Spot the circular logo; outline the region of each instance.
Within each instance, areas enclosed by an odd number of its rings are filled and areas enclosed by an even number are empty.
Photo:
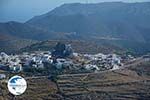
[[[24,93],[27,87],[27,83],[24,78],[23,78],[20,76],[14,76],[10,78],[8,82],[8,89],[10,92],[11,93],[14,95],[20,95]]]

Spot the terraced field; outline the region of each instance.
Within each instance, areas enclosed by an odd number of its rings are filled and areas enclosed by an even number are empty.
[[[7,88],[7,83],[0,81],[1,82],[0,85],[0,100],[46,100],[44,99],[48,100],[46,99],[51,100],[56,100],[60,97],[56,94],[57,90],[56,84],[45,78],[37,78],[35,79],[31,79],[27,80],[28,86],[28,87],[26,91],[23,95],[14,97],[14,96],[10,94]]]
[[[60,93],[64,96],[66,100],[103,100],[103,99],[107,100],[111,99],[112,100],[136,100],[149,100],[150,98],[150,76],[146,75],[138,75],[138,73],[134,70],[129,69],[131,68],[127,68],[125,69],[108,72],[101,73],[85,74],[66,75],[62,75],[58,77],[58,84]],[[150,71],[150,70],[146,70],[149,71]]]
[[[14,97],[14,96],[10,94],[7,88],[7,82],[4,81],[6,80],[0,80],[0,100],[150,100],[150,62],[148,61],[145,62],[144,60],[140,61],[138,59],[138,63],[136,62],[130,66],[128,66],[123,69],[112,71],[107,71],[96,73],[76,74],[70,74],[58,75],[57,79],[55,83],[50,80],[45,76],[33,77],[26,78],[28,85],[28,87],[26,91],[23,95]]]

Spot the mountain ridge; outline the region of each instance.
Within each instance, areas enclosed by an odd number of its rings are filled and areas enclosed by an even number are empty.
[[[102,42],[106,42],[108,44],[113,44],[116,46],[120,46],[128,49],[133,48],[134,48],[138,51],[145,49],[144,51],[150,51],[150,48],[147,47],[150,43],[150,2],[136,3],[111,2],[104,3],[86,4],[77,3],[67,4],[65,4],[60,6],[45,14],[38,16],[34,17],[26,22],[24,23],[20,23],[12,21],[10,22],[4,23],[0,23],[0,32],[1,34],[5,34],[13,37],[14,36],[21,39],[28,39],[41,41],[50,40],[77,40],[96,41],[97,43],[98,44]],[[145,48],[139,48],[138,44],[139,45],[140,45]]]
[[[43,28],[48,30],[52,30],[56,32],[75,32],[79,35],[84,36],[85,34],[98,36],[102,36],[119,37],[123,39],[133,40],[135,41],[142,42],[146,42],[150,39],[145,39],[145,32],[143,35],[142,30],[148,30],[149,33],[150,31],[149,23],[150,21],[149,19],[150,15],[150,4],[149,2],[145,3],[124,3],[116,2],[114,3],[108,3],[88,4],[82,4],[78,3],[72,4],[65,4],[59,7],[58,7],[51,11],[43,15],[36,17],[33,18],[26,22],[27,24],[39,27],[43,27]]]

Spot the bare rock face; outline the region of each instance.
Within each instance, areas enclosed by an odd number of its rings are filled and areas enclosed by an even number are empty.
[[[71,45],[68,45],[58,42],[54,48],[53,53],[52,51],[52,56],[58,58],[64,58],[69,56],[73,54],[73,51]]]

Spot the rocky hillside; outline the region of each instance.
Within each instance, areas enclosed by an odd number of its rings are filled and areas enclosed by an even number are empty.
[[[136,53],[140,54],[144,54],[150,51],[150,46],[149,48],[150,42],[150,2],[133,3],[113,2],[106,2],[108,3],[86,4],[75,3],[71,4],[66,4],[62,5],[47,13],[39,16],[34,17],[25,23],[11,22],[4,23],[0,23],[0,33],[3,35],[7,35],[15,37],[22,39],[38,40],[42,41],[49,40],[61,40],[65,39],[70,40],[79,40],[92,41],[96,43],[96,44],[100,44],[104,43],[106,45],[102,45],[108,47],[113,45],[114,46],[118,48],[119,47],[124,48]],[[4,38],[0,38],[1,39],[6,39],[6,37],[2,37]],[[0,44],[3,44],[3,42],[0,42]],[[8,42],[6,41],[5,41],[6,44]],[[3,48],[6,49],[8,48]]]
[[[101,53],[99,52],[104,53],[114,53],[112,52],[119,53],[123,53],[127,51],[122,48],[117,47],[117,46],[106,44],[106,45],[102,43],[103,44],[98,44],[98,45],[94,42],[89,42],[81,40],[49,40],[47,41],[39,42],[21,49],[21,52],[28,52],[40,50],[47,51],[52,51],[56,44],[59,42],[66,44],[71,44],[72,48],[73,48],[74,52],[81,53],[85,53],[92,54]]]
[[[142,42],[150,42],[150,26],[150,18],[150,4],[149,2],[139,3],[132,3],[112,2],[108,2],[110,3],[89,4],[82,4],[78,3],[70,4],[65,4],[59,7],[58,7],[51,11],[43,15],[39,16],[37,16],[28,21],[27,24],[42,28],[43,29],[50,30],[56,32],[65,32],[74,33],[82,37],[87,37],[95,39],[99,39],[103,38],[108,39],[114,40],[112,39],[119,40],[126,40]]]

